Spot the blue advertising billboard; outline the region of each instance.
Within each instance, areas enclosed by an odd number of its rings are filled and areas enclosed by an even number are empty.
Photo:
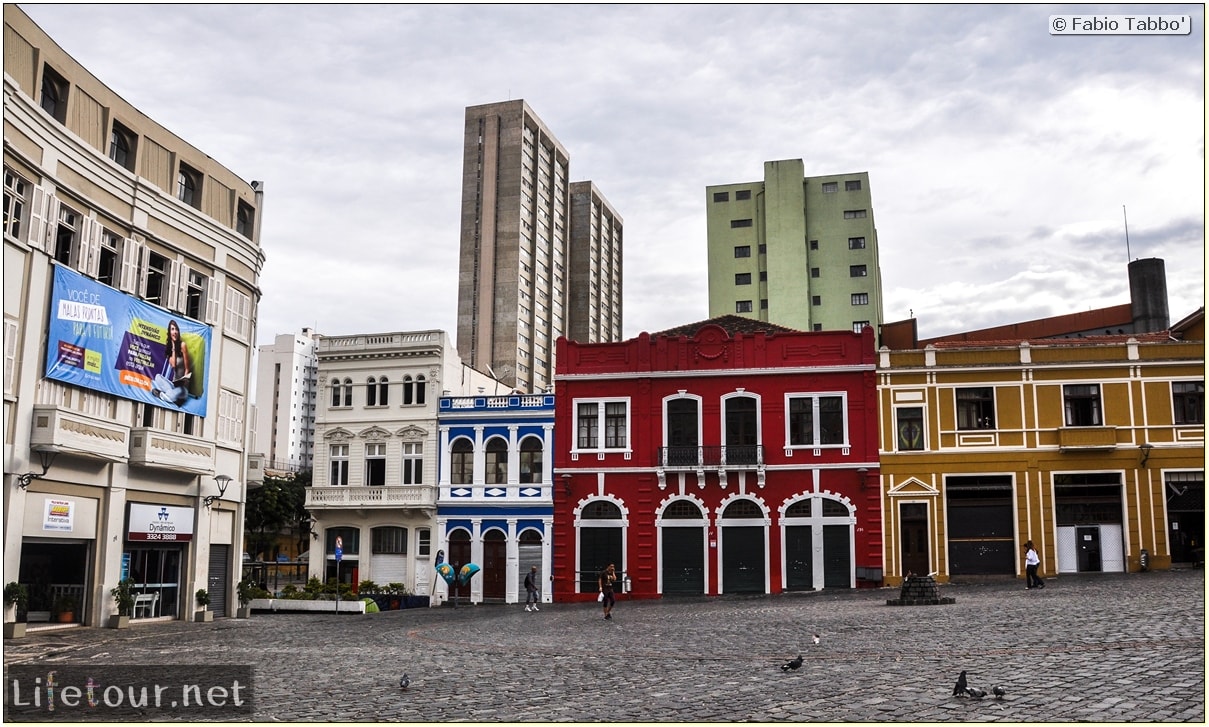
[[[61,265],[56,265],[48,331],[46,378],[204,417],[207,406],[207,393],[204,387],[212,337],[211,327],[171,313],[163,309],[127,295]]]

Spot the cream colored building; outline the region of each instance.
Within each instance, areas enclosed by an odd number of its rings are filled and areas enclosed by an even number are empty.
[[[431,330],[319,337],[316,345],[319,399],[315,425],[315,455],[311,486],[307,489],[305,505],[313,519],[314,542],[309,552],[309,576],[355,584],[368,579],[380,584],[403,583],[415,594],[430,595],[434,569],[439,447],[438,406],[441,396],[496,395],[509,393],[511,389],[463,364],[445,331]],[[336,545],[341,549],[338,568]]]
[[[260,275],[265,259],[259,240],[263,185],[245,180],[132,105],[77,63],[14,4],[4,5],[4,580],[27,584],[31,598],[26,615],[32,626],[51,619],[96,626],[115,610],[110,591],[124,575],[135,580],[137,618],[193,618],[197,590],[208,590],[211,610],[223,616],[235,610],[234,585],[239,580],[244,494],[260,477],[245,448]],[[173,329],[190,332],[166,390],[141,370],[166,357]],[[57,331],[69,331],[87,344],[68,342]],[[116,321],[119,310],[133,314]]]

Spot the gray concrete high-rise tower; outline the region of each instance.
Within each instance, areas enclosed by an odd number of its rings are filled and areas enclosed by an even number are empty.
[[[621,338],[621,219],[592,182],[569,183],[570,154],[523,99],[468,107],[466,112],[460,237],[457,348],[464,363],[526,392],[547,388],[553,380],[555,342],[561,335],[588,343]]]

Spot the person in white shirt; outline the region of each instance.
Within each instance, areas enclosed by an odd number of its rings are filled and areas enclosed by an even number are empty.
[[[1038,570],[1040,563],[1039,556],[1031,540],[1028,540],[1024,546],[1026,552],[1025,556],[1026,572],[1026,589],[1039,588],[1045,588],[1044,581],[1038,576]]]

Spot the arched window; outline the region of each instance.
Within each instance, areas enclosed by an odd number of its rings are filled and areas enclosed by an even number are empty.
[[[540,483],[544,477],[543,446],[542,440],[534,436],[528,436],[523,439],[520,445],[519,464],[520,468],[519,483]]]
[[[377,385],[375,377],[370,377],[367,379],[366,392],[366,407],[372,407],[377,405]]]
[[[194,207],[198,207],[200,202],[200,196],[198,192],[198,181],[199,177],[197,173],[182,164],[178,173],[178,186],[177,193],[178,199],[186,204]]]
[[[667,505],[662,514],[663,519],[678,519],[699,520],[703,519],[702,511],[694,502],[684,499],[680,499],[672,502]]]
[[[353,384],[350,378],[344,378],[343,395],[343,406],[350,407],[352,406],[352,402]]]
[[[473,466],[474,454],[472,442],[465,438],[459,438],[451,444],[451,467],[450,480],[451,484],[473,484]]]
[[[111,140],[109,152],[110,159],[124,168],[129,169],[130,144],[126,136],[122,131],[119,126],[115,123],[111,132]]]
[[[731,519],[763,518],[764,514],[760,507],[753,500],[743,499],[739,499],[734,501],[726,507],[722,515],[722,518]]]
[[[378,404],[381,406],[388,406],[388,399],[389,383],[387,377],[384,376],[379,378],[378,383]]]
[[[485,484],[506,484],[508,475],[508,444],[502,437],[493,437],[486,443],[486,461]]]
[[[724,400],[726,460],[728,464],[743,465],[757,464],[760,460],[758,449],[759,443],[759,422],[757,412],[757,401],[755,397],[747,396],[733,396]]]
[[[337,407],[341,406],[341,398],[342,387],[339,379],[333,379],[331,382],[331,407]]]

